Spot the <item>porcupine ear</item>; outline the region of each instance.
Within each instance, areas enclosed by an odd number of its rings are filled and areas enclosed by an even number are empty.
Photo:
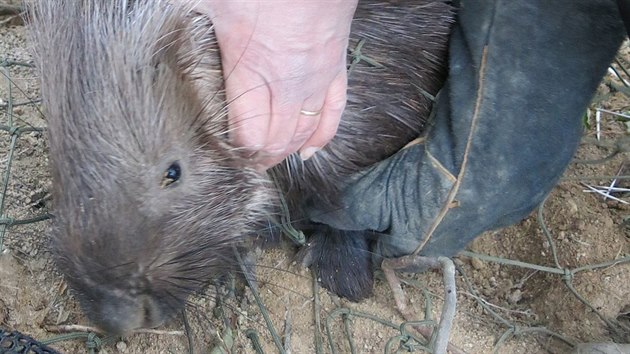
[[[196,42],[202,41],[197,37],[201,34],[194,29],[197,27],[211,28],[211,23],[207,18],[200,19],[200,14],[194,11],[192,4],[186,4],[186,5],[171,1],[164,5],[164,11],[168,11],[171,14],[164,23],[164,33],[166,33],[155,45],[155,57],[166,61],[170,65],[177,65],[180,72],[187,76],[191,75],[198,63],[199,58],[203,58],[206,54],[201,50],[205,49]]]
[[[185,75],[189,74],[191,63],[188,62],[191,56],[182,55],[191,49],[190,40],[188,30],[190,20],[189,15],[191,11],[189,6],[180,5],[175,2],[159,2],[155,5],[164,7],[156,11],[162,12],[163,16],[160,33],[166,33],[157,40],[153,45],[153,52],[151,65],[157,69],[164,66],[171,68],[175,72]]]

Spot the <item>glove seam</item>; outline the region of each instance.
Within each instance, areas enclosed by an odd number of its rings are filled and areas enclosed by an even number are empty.
[[[442,174],[454,184],[457,182],[457,177],[454,176],[434,155],[429,152],[431,151],[426,150],[426,154],[429,159],[430,159],[433,166]]]
[[[431,238],[438,227],[447,215],[450,210],[459,206],[459,203],[453,203],[458,192],[463,178],[466,173],[469,151],[470,153],[474,133],[478,124],[478,120],[480,113],[483,100],[484,80],[486,67],[488,47],[486,43],[482,51],[482,55],[480,64],[477,94],[474,111],[470,125],[470,129],[463,156],[461,168],[455,181],[440,211],[427,231],[425,236],[412,255],[416,255],[421,251]]]
[[[401,150],[403,150],[412,147],[412,146],[424,144],[426,140],[426,138],[425,136],[421,136],[411,141],[404,146]]]

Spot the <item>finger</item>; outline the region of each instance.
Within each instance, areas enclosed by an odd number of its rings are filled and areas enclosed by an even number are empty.
[[[226,80],[226,97],[228,104],[228,119],[229,135],[232,142],[236,145],[251,151],[256,151],[264,147],[267,143],[270,130],[271,113],[270,98],[270,92],[268,87],[262,78],[252,80],[252,77],[257,78],[252,73],[236,68]]]
[[[304,101],[298,113],[297,124],[296,130],[291,140],[284,153],[287,156],[295,152],[307,142],[318,128],[321,118],[321,114],[324,109],[324,106],[326,93],[325,92],[321,94],[312,96]]]
[[[258,156],[255,160],[255,169],[260,172],[263,172],[277,165],[283,161],[286,157],[280,157],[280,155],[275,155],[277,156]]]
[[[327,93],[323,108],[317,129],[303,145],[300,150],[300,157],[304,160],[309,158],[333,139],[337,131],[347,100],[347,73],[345,69],[333,80]]]
[[[265,146],[259,149],[256,158],[257,162],[268,167],[282,160],[287,156],[285,153],[292,140],[297,128],[299,119],[297,111],[299,110],[300,105],[293,104],[281,106],[278,105],[272,106],[272,114],[268,130],[267,140]]]
[[[270,130],[278,132],[272,140],[274,147],[278,147],[278,149],[269,149],[264,159],[258,160],[263,166],[270,167],[280,162],[288,156],[295,152],[307,141],[308,141],[319,125],[321,108],[316,109],[310,108],[311,107],[322,107],[325,99],[325,94],[323,95],[316,95],[304,101],[301,105],[294,107],[310,107],[301,109],[300,108],[296,118],[294,113],[290,116],[288,115],[273,117],[281,124],[273,126]],[[297,124],[293,133],[285,127],[288,121],[287,116]],[[284,150],[280,151],[279,147],[284,145]]]

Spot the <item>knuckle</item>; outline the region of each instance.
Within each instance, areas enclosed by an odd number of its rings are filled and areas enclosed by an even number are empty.
[[[326,104],[327,109],[336,113],[338,112],[340,114],[345,108],[347,101],[347,95],[345,94],[341,94],[343,95],[334,96],[329,99]]]
[[[231,135],[231,139],[232,143],[239,147],[245,148],[245,149],[253,151],[257,151],[263,149],[265,146],[266,135],[245,130],[235,130]]]
[[[266,156],[270,157],[274,157],[283,155],[287,148],[287,145],[272,144],[272,145],[265,146],[261,151]]]
[[[318,133],[318,135],[323,142],[326,143],[330,141],[334,138],[336,134],[338,129],[338,125],[333,125],[335,126],[326,127],[322,128]]]

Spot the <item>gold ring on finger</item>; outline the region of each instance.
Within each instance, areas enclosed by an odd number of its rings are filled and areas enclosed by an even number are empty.
[[[321,114],[321,110],[315,111],[311,111],[302,109],[301,111],[300,109],[300,114],[306,116],[316,116]]]

